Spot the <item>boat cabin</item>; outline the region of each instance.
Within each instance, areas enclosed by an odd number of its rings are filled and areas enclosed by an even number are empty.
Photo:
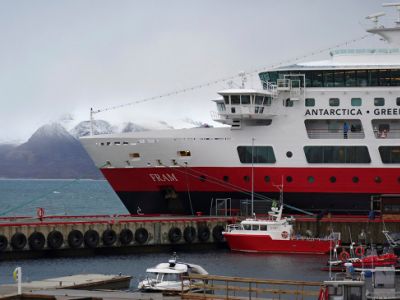
[[[218,92],[224,99],[214,100],[217,105],[218,115],[216,119],[222,123],[232,125],[234,121],[247,120],[255,120],[260,124],[265,122],[270,123],[270,119],[275,116],[270,109],[272,103],[273,95],[270,91],[266,90],[244,89],[229,89]]]

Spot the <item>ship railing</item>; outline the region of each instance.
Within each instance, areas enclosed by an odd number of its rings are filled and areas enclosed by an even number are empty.
[[[272,97],[276,97],[278,93],[277,92],[277,84],[273,83],[274,82],[265,81],[261,81],[263,86],[263,89],[266,90],[271,93]]]
[[[345,134],[342,129],[333,130],[331,129],[307,129],[307,133],[309,138],[312,139],[361,139],[365,138],[365,136],[364,131],[358,131],[354,132],[350,131]]]

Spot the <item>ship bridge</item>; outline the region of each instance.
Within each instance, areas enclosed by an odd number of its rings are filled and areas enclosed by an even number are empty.
[[[259,125],[268,124],[275,115],[271,110],[272,101],[275,95],[275,90],[273,89],[266,90],[246,89],[229,89],[218,92],[223,98],[218,100],[214,100],[216,103],[218,112],[212,114],[213,120],[225,124],[232,125],[232,129],[240,129],[242,121],[250,124]]]

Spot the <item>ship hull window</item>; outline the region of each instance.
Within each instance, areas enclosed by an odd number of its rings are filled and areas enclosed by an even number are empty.
[[[380,155],[383,163],[390,164],[399,164],[400,162],[400,146],[380,146],[379,149]]]
[[[374,106],[384,106],[385,104],[385,99],[383,98],[374,98]]]
[[[314,107],[315,105],[315,99],[313,98],[306,98],[305,101],[305,106],[308,107]]]
[[[231,95],[231,105],[240,105],[240,96],[238,95]]]
[[[371,159],[368,150],[367,146],[305,146],[304,149],[305,155],[308,163],[346,163],[353,164],[366,163],[370,163]]]
[[[330,98],[329,101],[329,106],[336,107],[340,105],[340,101],[339,98]]]
[[[239,157],[241,163],[245,163],[249,164],[254,163],[254,164],[267,163],[273,163],[277,162],[275,157],[274,152],[271,146],[238,146],[237,149]]]
[[[351,101],[351,105],[354,106],[361,106],[362,104],[362,99],[360,98],[352,98]]]

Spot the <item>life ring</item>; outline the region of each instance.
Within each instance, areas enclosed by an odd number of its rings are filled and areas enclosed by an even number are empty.
[[[361,246],[357,246],[355,250],[355,255],[359,257],[363,257],[365,253],[365,249],[364,247],[360,245]]]
[[[189,226],[184,229],[184,233],[183,233],[185,241],[188,243],[192,243],[195,240],[196,236],[196,229],[194,227],[190,226]]]
[[[0,235],[0,252],[1,252],[5,251],[8,245],[8,240],[6,236],[2,235]]]
[[[26,245],[27,241],[26,236],[22,233],[17,232],[17,233],[14,234],[11,239],[11,245],[14,250],[22,250]]]
[[[168,235],[168,237],[171,243],[176,243],[180,241],[182,237],[182,231],[177,227],[173,227],[169,230]]]
[[[283,231],[281,234],[281,235],[283,239],[287,239],[289,235],[287,231]]]
[[[221,233],[226,229],[221,225],[217,225],[213,228],[212,232],[212,236],[213,234],[214,241],[218,242],[222,242],[224,238],[224,235]]]
[[[86,247],[91,248],[95,248],[98,246],[100,238],[98,233],[96,230],[90,229],[84,233],[84,242]]]
[[[200,241],[204,242],[208,240],[210,236],[210,231],[208,227],[204,225],[198,227],[198,237]]]
[[[28,241],[30,249],[33,250],[41,250],[44,248],[45,242],[45,236],[40,232],[33,232],[29,237]]]
[[[339,259],[343,262],[347,261],[350,257],[350,254],[345,250],[343,250],[339,255]]]
[[[123,244],[124,246],[130,244],[133,240],[133,234],[131,230],[126,228],[124,229],[122,229],[119,235],[119,240],[122,246]]]
[[[75,249],[81,247],[81,246],[83,242],[83,235],[81,231],[77,230],[72,230],[68,235],[68,244],[71,248]]]
[[[144,228],[140,228],[135,231],[135,241],[140,244],[144,244],[148,239],[148,231]]]
[[[112,246],[117,240],[117,235],[115,231],[111,229],[107,229],[103,232],[102,237],[102,239],[103,245],[108,246]]]
[[[54,249],[58,249],[62,246],[64,242],[64,238],[62,233],[60,231],[54,230],[47,235],[47,244],[48,248]]]

